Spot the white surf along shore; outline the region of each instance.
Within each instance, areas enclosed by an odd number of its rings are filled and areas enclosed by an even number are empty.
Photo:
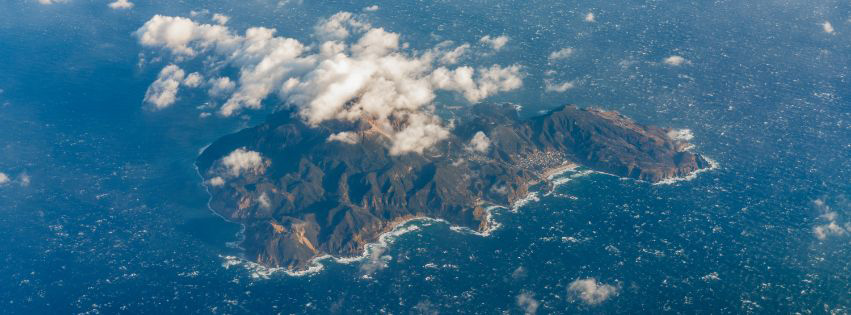
[[[309,267],[304,270],[295,271],[282,267],[268,267],[237,256],[221,256],[224,261],[222,265],[225,269],[235,266],[241,266],[248,270],[254,279],[267,279],[278,272],[291,276],[304,276],[314,274],[324,270],[326,261],[331,261],[341,264],[349,264],[363,262],[377,257],[376,253],[382,253],[401,236],[408,233],[417,231],[437,223],[449,225],[449,229],[456,232],[478,235],[485,238],[502,225],[494,219],[493,211],[503,207],[499,206],[489,206],[485,208],[486,214],[486,228],[481,232],[465,227],[452,225],[446,220],[427,217],[417,217],[402,221],[395,226],[390,231],[380,234],[377,242],[366,244],[364,250],[359,256],[347,257],[339,257],[328,254],[313,258]]]

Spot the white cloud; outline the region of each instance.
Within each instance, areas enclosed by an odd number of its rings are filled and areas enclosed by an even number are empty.
[[[411,114],[408,119],[409,125],[400,131],[395,133],[392,138],[393,144],[390,150],[390,155],[398,155],[410,152],[422,153],[426,149],[449,137],[449,131],[441,125],[439,119],[434,116],[423,114]]]
[[[0,172],[0,185],[3,185],[9,183],[10,179],[7,174]]]
[[[474,71],[472,67],[466,66],[457,68],[453,70],[449,70],[443,67],[437,69],[432,73],[431,78],[434,85],[439,88],[460,93],[470,102],[477,102],[498,92],[514,90],[522,86],[522,79],[521,66],[515,65],[504,67],[496,65],[489,68],[480,68]]]
[[[677,55],[673,55],[664,59],[663,62],[668,65],[673,66],[679,66],[689,62],[689,61],[682,57]]]
[[[181,68],[173,64],[171,64],[163,68],[160,72],[157,79],[150,85],[146,93],[144,100],[155,107],[155,109],[163,109],[168,107],[176,101],[179,88],[182,80],[184,79],[185,73]]]
[[[826,21],[822,23],[822,25],[823,31],[826,33],[833,34],[835,31],[834,27],[832,26],[831,22],[827,21]]]
[[[588,12],[584,18],[584,21],[589,22],[589,23],[596,22],[596,17],[594,13],[593,12]]]
[[[818,225],[813,228],[813,232],[816,237],[820,240],[824,240],[831,236],[841,236],[846,234],[846,230],[842,227],[838,225],[835,221],[831,221],[825,224]]]
[[[363,11],[368,12],[374,12],[379,10],[381,8],[377,5],[373,5],[363,8]]]
[[[564,48],[557,51],[551,52],[548,58],[548,59],[552,61],[564,59],[571,57],[575,52],[576,51],[572,48],[567,47],[569,48]]]
[[[267,193],[263,192],[258,198],[257,200],[259,205],[263,208],[267,209],[271,208],[271,201]]]
[[[219,176],[217,176],[212,178],[208,181],[210,185],[217,187],[222,186],[226,183],[225,182],[223,178]]]
[[[485,153],[490,149],[491,142],[488,136],[483,132],[479,130],[470,141],[468,149],[480,152]]]
[[[499,51],[506,45],[509,40],[508,36],[503,35],[494,37],[489,36],[491,35],[486,35],[480,39],[480,42],[491,47],[495,51]]]
[[[341,132],[333,134],[327,138],[327,142],[337,141],[349,144],[355,144],[359,142],[359,138],[357,134],[353,132]]]
[[[213,13],[212,20],[214,21],[218,24],[220,25],[224,25],[227,24],[230,19],[230,17],[219,13],[215,13],[214,15]]]
[[[208,92],[211,96],[215,97],[219,97],[228,95],[236,88],[236,84],[227,77],[218,77],[220,78],[211,79],[209,83],[211,87]]]
[[[440,315],[439,307],[433,304],[427,299],[419,301],[413,308],[416,314],[429,315]]]
[[[568,81],[557,83],[550,79],[545,79],[545,90],[548,92],[556,92],[561,93],[565,92],[570,89],[574,88],[575,84],[571,81]]]
[[[354,56],[365,56],[369,57],[376,56],[385,56],[398,50],[400,36],[396,33],[388,32],[381,28],[374,28],[365,33],[355,44],[350,47],[351,51]]]
[[[274,37],[275,30],[263,28],[250,28],[246,32],[242,49],[235,52],[236,63],[243,65],[240,70],[239,86],[235,92],[221,108],[220,113],[227,117],[244,108],[258,109],[262,107],[261,101],[280,88],[280,83],[292,73],[297,68],[305,67],[310,65],[300,65],[301,61],[309,64],[312,61],[299,59],[305,49],[304,45],[294,39]]]
[[[528,274],[526,270],[523,266],[520,266],[513,271],[511,275],[512,279],[518,280],[516,279],[522,279],[526,278]]]
[[[67,0],[37,0],[37,2],[41,4],[48,5],[58,3],[66,3],[69,1]]]
[[[233,151],[228,155],[223,158],[221,162],[230,176],[237,177],[247,172],[257,174],[264,171],[267,163],[260,154],[259,152],[246,150],[241,148]]]
[[[220,115],[229,116],[242,110],[262,108],[264,100],[273,95],[297,107],[303,119],[313,125],[331,120],[368,121],[377,133],[386,136],[391,142],[391,154],[421,152],[447,137],[450,133],[434,112],[433,103],[437,89],[462,94],[468,102],[477,102],[496,93],[513,90],[523,85],[520,65],[483,67],[475,70],[467,65],[455,68],[436,67],[438,63],[456,61],[468,46],[463,45],[447,54],[438,47],[419,52],[409,52],[405,45],[400,43],[400,34],[372,27],[350,12],[341,12],[319,22],[315,28],[315,37],[321,42],[306,45],[294,39],[276,36],[274,29],[257,27],[247,29],[244,35],[237,35],[225,26],[196,23],[186,18],[155,16],[135,33],[142,45],[166,50],[178,58],[191,58],[203,52],[222,59],[223,64],[239,69],[238,85],[223,77],[211,82],[210,95],[216,97],[233,92],[219,110]],[[507,39],[496,41],[500,49]]]
[[[202,10],[195,11],[197,10],[191,10],[190,13],[190,17],[193,17],[204,16],[210,13],[208,9],[202,9]]]
[[[689,141],[693,139],[694,139],[694,135],[692,131],[689,129],[671,129],[671,130],[667,132],[668,137],[672,139],[672,140],[685,141]]]
[[[619,287],[614,286],[597,282],[596,278],[587,278],[585,279],[578,279],[570,283],[568,289],[568,293],[570,301],[580,301],[588,305],[597,305],[607,300],[611,297],[617,296],[619,291]]]
[[[366,258],[360,267],[360,271],[362,272],[364,277],[367,278],[372,274],[379,270],[385,269],[392,258],[392,257],[388,255],[383,255],[386,251],[386,247],[379,245],[374,245],[369,248],[369,252]]]
[[[527,292],[523,292],[516,297],[516,302],[517,306],[523,310],[525,315],[531,315],[536,314],[539,307],[539,301],[534,298],[534,294]]]
[[[440,63],[450,65],[457,64],[470,47],[470,45],[466,43],[457,47],[450,51],[444,52],[440,58]]]
[[[838,221],[839,217],[838,213],[831,208],[823,199],[816,199],[813,204],[820,214],[819,219],[826,223],[814,225],[813,230],[813,234],[820,240],[825,240],[829,237],[839,236],[843,236],[851,232],[851,222],[847,222],[844,227],[839,225]]]
[[[31,181],[31,177],[26,173],[21,173],[22,174],[19,174],[17,180],[18,178],[19,185],[23,187],[27,187],[30,185]],[[2,179],[0,179],[0,182],[2,182]]]
[[[134,3],[133,3],[128,0],[117,0],[108,4],[109,7],[116,10],[121,9],[130,9],[134,7]]]
[[[200,86],[203,81],[203,76],[197,72],[192,72],[194,73],[190,73],[184,80],[182,84],[188,87],[193,88]]]
[[[280,7],[288,6],[289,5],[298,6],[302,5],[304,1],[302,0],[280,0],[277,2],[277,6]]]
[[[342,40],[347,38],[351,33],[351,31],[363,32],[370,29],[370,25],[357,19],[354,14],[347,12],[338,12],[330,17],[319,22],[315,28],[315,33],[320,39],[325,41]]]
[[[219,25],[198,24],[187,18],[156,15],[135,32],[141,44],[146,46],[167,48],[172,54],[190,57],[196,55],[197,50],[217,49],[221,52],[233,52],[241,43],[240,38],[233,35],[227,27]],[[188,47],[191,43],[195,48]]]

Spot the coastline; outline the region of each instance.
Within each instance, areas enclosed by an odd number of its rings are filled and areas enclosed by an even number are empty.
[[[581,166],[571,161],[566,161],[565,163],[559,166],[545,170],[541,176],[549,181],[553,181],[554,177],[562,174],[566,172],[575,170]]]
[[[226,246],[230,247],[232,246],[236,249],[243,251],[245,250],[241,245],[245,239],[245,233],[246,228],[244,224],[237,222],[231,220],[223,216],[212,208],[211,203],[213,199],[213,195],[210,191],[209,187],[206,183],[206,181],[202,174],[201,174],[197,164],[193,161],[193,167],[195,168],[196,174],[201,180],[200,184],[204,189],[208,196],[208,199],[206,203],[207,210],[209,211],[226,222],[239,225],[241,230],[235,234],[237,238],[235,241],[226,243]],[[211,144],[207,144],[202,150],[206,149]]]
[[[710,171],[718,169],[720,165],[717,161],[705,156],[702,157],[711,165],[709,167],[695,170],[688,174],[684,176],[680,177],[674,177],[651,184],[653,185],[670,185],[678,182],[695,180],[699,174]]]
[[[389,223],[386,229],[377,236],[377,241],[365,244],[361,254],[353,256],[335,256],[327,253],[314,257],[304,269],[289,269],[285,267],[268,267],[252,261],[242,255],[236,256],[218,256],[225,260],[222,265],[225,269],[239,264],[248,270],[254,279],[267,279],[276,273],[282,272],[287,275],[297,277],[315,274],[324,270],[325,266],[324,262],[330,259],[339,264],[350,264],[370,259],[376,251],[382,251],[395,242],[396,238],[407,233],[417,231],[434,223],[444,223],[448,225],[450,230],[460,233],[467,233],[487,237],[502,226],[494,217],[494,210],[501,208],[516,214],[523,207],[531,203],[540,201],[540,189],[529,192],[522,198],[515,201],[508,207],[491,204],[484,208],[485,217],[482,221],[483,228],[479,230],[466,227],[453,225],[446,220],[424,216],[417,216],[399,220]],[[595,173],[613,176],[623,179],[630,179],[640,182],[646,181],[623,177],[599,171],[587,170],[572,175],[567,178],[556,178],[561,175],[579,169],[580,165],[566,160],[562,165],[547,169],[541,172],[538,180],[533,180],[528,183],[529,188],[543,182],[551,183],[551,191],[543,195],[548,196],[560,185],[579,177]],[[245,239],[245,224],[227,219],[212,208],[211,203],[213,196],[209,186],[204,177],[200,172],[198,165],[193,163],[196,173],[201,180],[201,184],[209,196],[207,203],[207,209],[227,222],[241,225],[240,232],[237,233],[236,248],[243,251],[242,243]],[[718,163],[706,157],[711,166],[696,170],[685,176],[670,178],[651,185],[663,185],[692,180],[702,173],[719,168]]]
[[[714,170],[720,168],[720,164],[714,160],[705,156],[702,157],[711,165],[706,168],[702,168],[691,172],[684,176],[674,177],[669,178],[664,180],[653,183],[644,180],[621,176],[601,171],[589,170],[585,172],[610,176],[618,178],[621,180],[629,180],[644,183],[648,183],[653,186],[662,185],[671,185],[680,182],[689,181],[693,180],[697,178],[699,174]]]
[[[483,221],[485,226],[483,230],[479,231],[466,227],[453,225],[443,219],[421,216],[405,219],[389,225],[387,231],[380,233],[377,241],[365,244],[362,253],[356,256],[342,257],[326,254],[312,258],[308,267],[303,270],[295,270],[282,267],[267,267],[242,257],[232,256],[220,256],[224,261],[222,266],[227,269],[233,266],[239,265],[249,270],[253,279],[268,279],[276,273],[283,273],[289,276],[297,277],[313,275],[325,269],[324,261],[331,260],[340,264],[350,264],[363,261],[370,258],[373,252],[385,249],[394,243],[397,237],[408,233],[417,231],[434,223],[443,223],[449,225],[449,229],[458,233],[467,233],[486,238],[503,225],[494,218],[494,211],[498,209],[506,209],[513,213],[517,213],[519,209],[530,203],[540,201],[539,191],[531,191],[523,198],[516,201],[508,208],[498,205],[490,205],[485,208],[486,217]],[[697,177],[701,173],[716,169],[720,166],[713,160],[706,158],[710,163],[710,167],[697,170],[683,177],[677,177],[658,182],[652,185],[662,185],[691,180]],[[569,162],[560,166],[543,171],[547,180],[551,182],[557,181],[555,177],[578,168],[577,164]],[[580,177],[595,173],[618,177],[622,179],[631,179],[641,183],[645,181],[626,178],[603,172],[589,170],[570,177],[571,180]],[[217,213],[210,207],[208,202],[208,209],[228,222],[240,224],[241,230],[245,229],[244,224],[228,220]],[[196,166],[196,171],[202,179],[202,184],[212,200],[209,190]],[[241,235],[240,244],[245,235]]]
[[[339,264],[350,264],[368,259],[374,251],[384,248],[385,249],[394,243],[397,237],[411,232],[418,231],[423,227],[429,226],[434,223],[443,223],[449,225],[450,230],[460,233],[467,233],[485,237],[490,236],[492,232],[502,226],[493,217],[493,210],[505,207],[493,205],[484,209],[487,215],[486,221],[486,229],[478,231],[465,227],[453,225],[446,220],[422,216],[415,217],[399,221],[385,232],[379,234],[377,241],[365,244],[363,252],[358,256],[340,257],[329,254],[325,254],[312,258],[308,267],[303,270],[295,270],[282,267],[267,267],[242,257],[232,256],[219,256],[226,261],[221,265],[227,269],[233,266],[241,265],[251,272],[251,277],[255,279],[269,279],[272,275],[282,272],[288,276],[299,277],[315,274],[325,269],[323,262],[330,259]]]

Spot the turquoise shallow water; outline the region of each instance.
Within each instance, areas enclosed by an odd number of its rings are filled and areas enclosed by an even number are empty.
[[[129,12],[114,12],[94,0],[57,5],[0,3],[0,170],[13,180],[0,188],[0,309],[4,313],[433,313],[521,313],[536,304],[538,313],[592,312],[847,313],[850,306],[851,232],[819,239],[814,229],[833,222],[840,226],[851,221],[851,124],[851,99],[848,91],[849,5],[838,1],[671,2],[633,1],[618,4],[526,2],[470,3],[396,1],[380,4],[371,22],[403,34],[412,45],[433,46],[432,34],[460,42],[475,41],[483,34],[506,34],[512,39],[503,53],[478,62],[523,63],[528,74],[523,89],[493,99],[521,104],[526,115],[566,102],[616,109],[641,122],[692,129],[698,150],[719,162],[720,168],[687,182],[657,186],[597,174],[579,177],[515,211],[495,210],[501,227],[487,237],[455,232],[443,223],[421,224],[418,230],[400,236],[375,259],[351,264],[326,263],[324,271],[300,278],[277,273],[260,280],[241,265],[226,267],[224,256],[239,254],[232,244],[239,227],[223,221],[205,209],[208,198],[192,165],[199,150],[220,136],[262,121],[265,111],[231,119],[199,119],[196,107],[207,100],[201,95],[186,94],[169,111],[146,112],[140,102],[162,63],[138,64],[140,51],[150,60],[156,55],[141,48],[130,34],[154,14],[185,15],[199,9],[229,13],[234,29],[257,25],[276,27],[284,35],[304,39],[317,18],[342,10],[359,11],[368,3],[331,2],[278,5],[260,1],[245,6],[243,2],[141,3]],[[569,292],[572,282],[591,278],[611,288],[606,300],[590,305]],[[577,87],[563,94],[544,92],[543,80],[550,69],[558,70],[560,80],[575,80]],[[570,62],[550,64],[546,55],[560,47],[577,48]],[[675,69],[658,65],[661,59],[673,54],[685,56],[692,63]],[[835,34],[823,34],[821,22],[833,21]],[[586,12],[596,12],[595,24],[583,22]]]

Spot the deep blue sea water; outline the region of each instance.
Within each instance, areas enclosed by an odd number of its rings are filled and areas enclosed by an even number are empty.
[[[0,314],[100,313],[482,313],[523,313],[518,296],[531,297],[538,305],[537,313],[849,313],[851,302],[851,231],[819,239],[813,229],[830,221],[823,216],[828,206],[839,226],[851,222],[851,92],[848,75],[851,58],[851,4],[841,1],[475,1],[460,3],[449,1],[327,1],[320,4],[307,1],[140,1],[129,11],[111,11],[104,1],[73,0],[46,6],[32,1],[1,0],[0,17],[0,171],[12,178],[0,191]],[[231,245],[240,229],[207,211],[207,195],[192,164],[200,149],[219,137],[262,121],[268,111],[257,111],[235,118],[197,118],[206,96],[187,93],[170,109],[154,112],[142,108],[145,91],[165,63],[139,45],[131,34],[154,14],[189,16],[189,11],[206,9],[231,15],[230,27],[273,26],[283,35],[306,40],[316,20],[339,11],[357,11],[376,3],[381,9],[369,15],[372,23],[401,34],[414,47],[431,47],[441,39],[475,43],[483,35],[507,34],[511,39],[504,52],[474,62],[525,65],[524,88],[488,100],[520,103],[526,116],[567,102],[617,110],[641,122],[693,130],[697,150],[718,161],[720,168],[690,181],[666,185],[651,185],[599,174],[577,177],[515,211],[495,210],[501,227],[486,237],[456,232],[442,223],[420,224],[419,230],[399,236],[384,252],[386,265],[326,263],[324,271],[299,278],[277,273],[258,279],[242,265],[226,267],[224,256],[239,254]],[[618,294],[595,306],[571,300],[567,289],[574,280],[589,278],[617,287]],[[557,70],[557,80],[575,80],[576,87],[562,94],[544,91],[545,71]],[[565,62],[549,63],[549,52],[571,46],[576,54]],[[660,60],[678,54],[691,62],[679,67],[665,67]],[[594,24],[582,20],[589,11],[597,16]],[[826,20],[836,29],[831,35],[822,30]],[[441,96],[440,102],[451,105],[456,99]]]

